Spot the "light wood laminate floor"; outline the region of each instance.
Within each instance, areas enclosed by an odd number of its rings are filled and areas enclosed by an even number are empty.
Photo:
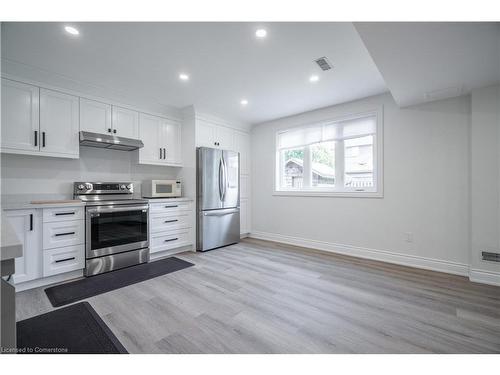
[[[246,239],[239,244],[203,253],[184,253],[176,256],[194,263],[193,267],[87,299],[130,353],[483,353],[500,352],[500,287],[472,283],[463,277],[405,267],[250,239]],[[53,310],[42,288],[17,293],[18,320]]]

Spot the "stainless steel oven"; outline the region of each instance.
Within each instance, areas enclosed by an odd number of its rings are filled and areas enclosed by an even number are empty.
[[[125,205],[109,205],[89,207],[86,208],[86,258],[92,258],[148,247],[148,204],[136,205]]]
[[[90,276],[149,261],[148,216],[149,206],[147,201],[142,199],[134,199],[133,194],[133,183],[75,183],[75,196],[82,200],[86,203],[85,214],[85,240],[86,262],[85,275]]]

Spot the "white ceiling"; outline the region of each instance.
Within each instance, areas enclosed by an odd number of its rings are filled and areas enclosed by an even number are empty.
[[[469,93],[472,89],[500,83],[500,23],[355,23],[355,26],[383,77],[395,100],[402,107]]]
[[[180,108],[191,105],[202,111],[228,119],[253,124],[325,106],[357,99],[388,91],[385,83],[351,23],[81,23],[73,24],[81,33],[75,38],[65,32],[61,23],[2,23],[2,58],[66,76],[84,83],[131,93],[136,92],[153,98],[158,102]],[[323,72],[313,63],[313,59],[326,55],[335,66],[331,71]],[[269,36],[264,40],[256,40],[254,32],[259,27],[266,27]],[[177,78],[180,71],[190,74],[190,82],[182,82]],[[310,74],[317,74],[321,77],[318,83],[309,83]],[[242,98],[248,99],[249,105],[244,108],[239,104]]]

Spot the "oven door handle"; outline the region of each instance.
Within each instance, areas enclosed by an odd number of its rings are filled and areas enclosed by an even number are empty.
[[[119,207],[108,208],[110,207],[102,208],[91,208],[87,209],[88,214],[99,213],[110,213],[114,212],[135,211],[144,210],[148,211],[149,207],[148,205],[143,205],[139,206],[135,206]]]

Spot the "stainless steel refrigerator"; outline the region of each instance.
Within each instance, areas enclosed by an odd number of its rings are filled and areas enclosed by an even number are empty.
[[[240,238],[240,222],[239,153],[235,152],[204,147],[199,147],[197,151],[197,250],[204,251],[239,242]]]

